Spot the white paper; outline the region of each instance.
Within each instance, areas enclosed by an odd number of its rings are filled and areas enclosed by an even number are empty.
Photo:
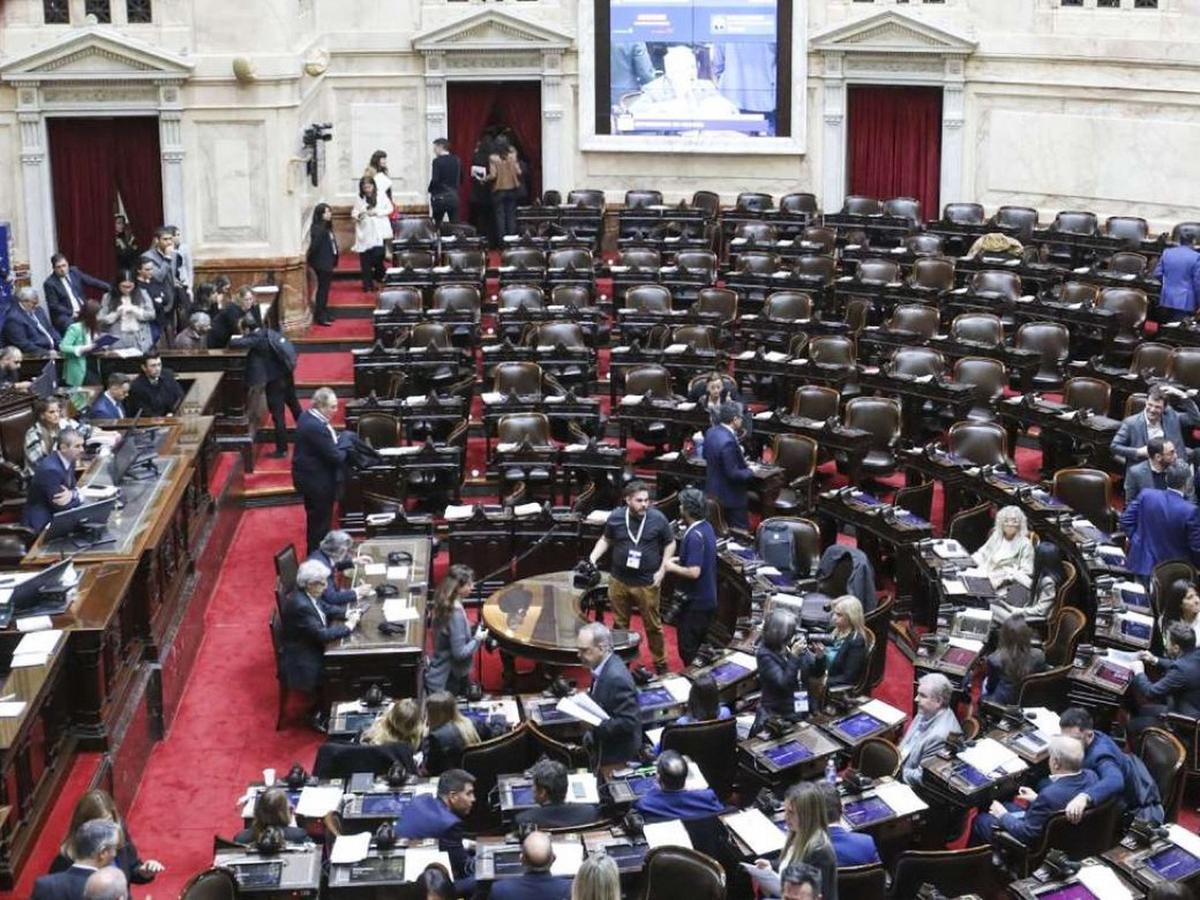
[[[888,725],[893,726],[902,722],[907,718],[906,714],[900,710],[876,699],[871,699],[859,707],[858,711],[864,712]]]
[[[25,701],[4,701],[0,703],[0,718],[13,718],[19,716],[24,710],[27,705]]]
[[[372,835],[370,831],[365,831],[358,834],[349,835],[343,834],[337,836],[331,851],[329,860],[330,864],[351,864],[359,862],[366,858],[369,854]]]
[[[992,738],[981,738],[973,746],[958,752],[958,759],[966,763],[985,775],[1007,766],[1010,761],[1017,758],[1016,753]]]
[[[1169,837],[1170,841],[1195,856],[1200,857],[1200,836],[1190,832],[1177,824],[1171,823],[1166,826],[1169,832]]]
[[[875,790],[877,796],[887,804],[898,816],[902,816],[926,810],[928,806],[908,785],[897,781],[890,781],[877,784]]]
[[[88,486],[79,488],[79,493],[84,499],[93,500],[101,500],[110,498],[118,493],[118,488],[114,486]]]
[[[463,520],[471,518],[474,512],[474,505],[448,505],[443,515],[449,521]]]
[[[63,634],[62,630],[41,630],[25,634],[18,643],[14,651],[14,666],[17,666],[16,657],[42,657],[42,661],[51,654]],[[22,665],[37,665],[41,662],[27,663]]]
[[[754,855],[760,857],[782,850],[787,837],[759,808],[751,808],[721,817],[724,822],[751,850]]]
[[[661,742],[662,736],[665,730],[665,725],[664,727],[649,729],[644,729],[644,734],[649,741],[652,747],[658,746]]]
[[[642,402],[644,395],[626,394],[619,401],[620,405],[634,405]]]
[[[377,452],[383,457],[397,457],[401,456],[414,455],[420,451],[421,447],[413,445],[411,446],[398,446],[378,448]]]
[[[389,623],[401,623],[418,620],[419,615],[417,609],[402,598],[389,598],[383,602],[383,613],[385,620]]]
[[[665,846],[692,848],[690,837],[682,821],[675,819],[662,822],[646,823],[644,827],[644,834],[650,848]]]
[[[501,393],[493,391],[490,391],[481,393],[481,399],[484,404],[492,404],[500,402],[505,397]]]
[[[17,618],[15,622],[18,630],[24,633],[47,630],[53,628],[51,617],[47,615],[40,615],[21,618]]]
[[[1106,652],[1105,656],[1106,660],[1130,670],[1135,674],[1144,674],[1145,669],[1144,664],[1137,656],[1139,651],[1125,651],[1109,648]]]
[[[779,897],[781,893],[781,882],[779,874],[773,869],[768,867],[761,868],[752,863],[740,863],[749,875],[758,889],[759,896],[768,897]]]
[[[1118,583],[1114,586],[1118,591],[1140,594],[1145,594],[1145,588],[1140,584],[1130,581],[1123,581]]]
[[[410,567],[406,565],[388,565],[386,572],[386,577],[388,581],[406,581],[409,577]]]
[[[755,657],[740,651],[734,651],[727,656],[723,661],[732,663],[753,672],[757,672],[757,661]]]
[[[1031,721],[1039,734],[1046,739],[1060,734],[1059,714],[1049,709],[1041,707],[1024,708],[1025,718]]]
[[[961,558],[967,555],[963,547],[955,539],[947,539],[936,542],[933,546],[935,555],[943,559]]]
[[[582,863],[584,855],[582,842],[577,838],[573,840],[552,840],[552,847],[555,855],[555,859],[550,870],[551,875],[563,877],[574,877]]]
[[[343,794],[343,789],[339,786],[305,786],[301,791],[295,810],[296,815],[308,818],[322,818],[328,813],[339,808]]]
[[[609,715],[585,693],[577,692],[576,694],[562,698],[556,703],[556,709],[565,714],[594,726],[608,719]]]
[[[1104,865],[1089,865],[1081,867],[1077,874],[1078,881],[1093,894],[1106,900],[1129,900],[1133,895],[1128,889],[1123,886],[1115,871]]]
[[[536,502],[528,502],[530,503],[521,504],[513,507],[513,515],[519,517],[534,515],[540,513],[542,508],[540,504]]]
[[[440,864],[448,872],[452,872],[452,866],[447,852],[438,850],[436,844],[426,846],[410,846],[405,851],[405,864],[404,868],[406,879],[411,875],[414,881],[429,865]]]
[[[947,596],[963,595],[967,595],[967,590],[966,585],[957,579],[942,579],[942,584],[944,592]]]
[[[681,703],[686,703],[691,691],[692,683],[689,679],[679,676],[669,676],[662,679],[661,686],[667,690],[675,700]]]
[[[387,563],[367,563],[362,568],[364,577],[369,578],[387,578]]]
[[[974,653],[979,653],[983,647],[984,642],[966,638],[950,636],[948,642],[950,646],[966,649]]]
[[[142,351],[136,347],[127,347],[110,351],[113,355],[119,358],[134,358],[142,356]]]
[[[600,804],[596,775],[586,772],[581,773],[571,773],[568,777],[568,790],[566,802]]]
[[[516,450],[519,445],[514,442],[501,442],[496,444],[495,449],[499,452],[511,452]]]

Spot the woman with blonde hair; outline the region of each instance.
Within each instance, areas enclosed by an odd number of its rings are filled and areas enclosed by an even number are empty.
[[[573,880],[570,900],[621,900],[619,869],[615,861],[603,852],[595,855],[589,855],[580,866]]]
[[[972,556],[976,566],[997,585],[1022,578],[1027,582],[1033,572],[1034,550],[1025,514],[1017,506],[1007,506],[1000,509],[996,516],[992,530],[985,542]]]
[[[868,660],[868,640],[864,614],[861,602],[857,597],[848,594],[840,597],[832,604],[831,619],[833,640],[827,643],[813,642],[812,651],[823,659],[828,687],[851,686],[857,684],[864,673]]]
[[[374,746],[390,744],[405,744],[414,752],[420,749],[425,732],[424,710],[418,702],[411,698],[404,698],[394,703],[385,715],[381,717],[362,734],[361,743]]]
[[[448,692],[442,691],[426,696],[427,735],[425,741],[424,767],[427,775],[439,775],[448,769],[459,767],[464,749],[482,741],[474,724],[458,708],[456,698]]]
[[[458,695],[465,693],[470,681],[470,670],[475,656],[487,632],[481,624],[472,629],[462,601],[471,595],[475,586],[474,571],[466,565],[454,564],[435,590],[432,602],[432,631],[433,649],[425,675],[426,692],[431,693],[446,691]]]
[[[154,859],[142,860],[120,816],[112,797],[104,790],[94,789],[84,793],[77,802],[72,815],[67,835],[60,847],[60,851],[51,864],[50,873],[57,873],[71,868],[75,862],[72,853],[73,838],[80,825],[91,820],[101,819],[113,822],[121,829],[121,840],[113,864],[122,870],[130,884],[146,884],[152,882],[157,874],[165,869],[162,863]]]
[[[824,797],[820,785],[815,782],[800,782],[789,789],[785,801],[785,811],[788,835],[778,861],[778,870],[772,869],[770,862],[764,859],[755,860],[756,870],[750,874],[759,887],[761,894],[768,896],[781,896],[779,874],[791,864],[802,863],[812,866],[820,872],[823,888],[822,900],[837,900],[837,861],[828,829]]]

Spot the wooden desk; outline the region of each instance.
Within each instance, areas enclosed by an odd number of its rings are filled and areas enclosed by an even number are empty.
[[[1147,890],[1160,883],[1179,883],[1193,887],[1200,883],[1200,859],[1193,852],[1170,839],[1156,840],[1148,846],[1139,846],[1128,836],[1117,846],[1101,854],[1101,858],[1139,886]],[[1179,825],[1167,825],[1172,832],[1179,829]]]
[[[1032,876],[1012,883],[1008,887],[1008,894],[1017,900],[1105,900],[1087,889],[1077,876],[1056,880],[1045,880]],[[1133,900],[1141,900],[1146,896],[1138,887],[1117,870],[1117,878]],[[1104,866],[1104,860],[1090,857],[1082,861],[1083,866]]]

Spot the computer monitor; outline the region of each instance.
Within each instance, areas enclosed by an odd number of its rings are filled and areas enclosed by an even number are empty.
[[[92,503],[85,504],[55,513],[46,528],[45,535],[47,540],[69,536],[91,527],[104,526],[116,507],[117,500],[115,496]]]
[[[44,400],[53,396],[58,386],[56,364],[51,360],[44,365],[41,371],[31,383],[31,391],[38,397]]]
[[[1172,846],[1149,857],[1145,861],[1149,868],[1162,877],[1170,881],[1178,881],[1189,878],[1200,869],[1200,859],[1180,846]]]
[[[808,747],[793,739],[782,744],[765,749],[762,754],[777,767],[784,768],[812,757],[814,752]]]
[[[73,585],[62,586],[63,578],[74,563],[74,557],[69,557],[50,566],[14,587],[9,603],[13,616],[17,617],[34,613],[48,615],[47,602],[55,593],[61,593]],[[56,613],[61,611],[57,607],[62,605],[59,601],[53,604]]]

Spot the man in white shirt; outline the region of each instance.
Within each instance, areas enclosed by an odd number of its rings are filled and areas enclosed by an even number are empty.
[[[53,273],[44,281],[42,294],[45,300],[50,319],[60,334],[64,333],[71,322],[77,318],[87,299],[83,289],[87,286],[106,293],[110,290],[110,285],[91,276],[77,268],[71,266],[66,256],[61,253],[55,253],[51,259]]]

